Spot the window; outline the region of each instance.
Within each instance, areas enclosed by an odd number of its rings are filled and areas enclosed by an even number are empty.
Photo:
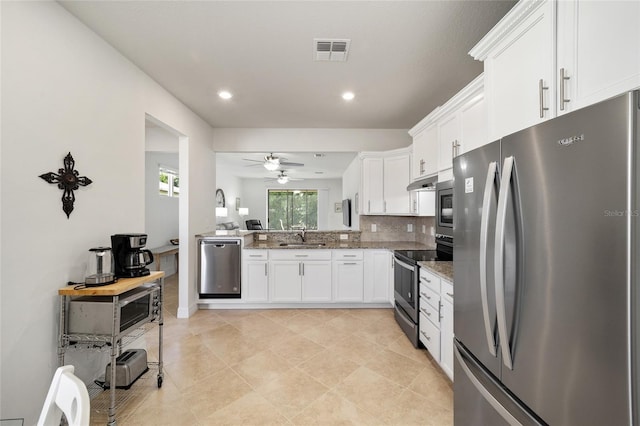
[[[268,225],[269,229],[284,230],[295,230],[304,228],[313,230],[317,230],[318,216],[318,190],[268,190]]]
[[[162,196],[175,197],[179,197],[179,176],[178,171],[160,165],[159,170],[159,194]]]

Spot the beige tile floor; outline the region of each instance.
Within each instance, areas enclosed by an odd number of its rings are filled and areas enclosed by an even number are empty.
[[[164,384],[159,390],[156,385],[156,373],[150,370],[129,390],[117,390],[124,402],[117,408],[118,425],[264,425],[275,424],[300,425],[453,425],[453,395],[451,383],[424,349],[416,351],[395,323],[392,309],[284,309],[262,310],[201,310],[188,319],[177,319],[177,278],[169,277],[166,281],[164,341]],[[107,413],[104,407],[108,392],[104,392],[92,401],[92,424],[106,424]],[[157,333],[145,334],[150,360],[157,357]]]

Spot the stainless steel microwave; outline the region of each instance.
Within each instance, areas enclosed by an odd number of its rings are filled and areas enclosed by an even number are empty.
[[[142,325],[155,319],[159,316],[160,302],[160,289],[159,285],[151,283],[136,288],[120,295],[118,299],[116,312],[113,305],[113,296],[84,296],[73,299],[69,302],[68,319],[68,334],[77,334],[112,335],[115,327],[116,335],[125,334]]]
[[[436,238],[444,239],[446,240],[451,239],[451,244],[453,237],[453,210],[454,206],[453,193],[453,182],[451,179],[450,181],[440,182],[436,184]]]

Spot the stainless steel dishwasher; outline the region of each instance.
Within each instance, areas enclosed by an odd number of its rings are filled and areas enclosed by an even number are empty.
[[[198,242],[198,281],[200,298],[241,298],[241,247],[240,240],[228,239],[200,239]]]

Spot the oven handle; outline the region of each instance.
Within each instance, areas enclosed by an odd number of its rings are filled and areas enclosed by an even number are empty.
[[[480,232],[480,245],[479,256],[480,282],[482,309],[486,338],[490,355],[497,356],[495,339],[491,322],[489,315],[489,311],[487,285],[487,249],[490,205],[495,186],[495,182],[497,174],[497,162],[491,162],[488,168],[484,192]]]
[[[415,267],[412,266],[406,263],[399,260],[398,258],[394,257],[395,262],[406,269],[413,271],[415,270]]]

